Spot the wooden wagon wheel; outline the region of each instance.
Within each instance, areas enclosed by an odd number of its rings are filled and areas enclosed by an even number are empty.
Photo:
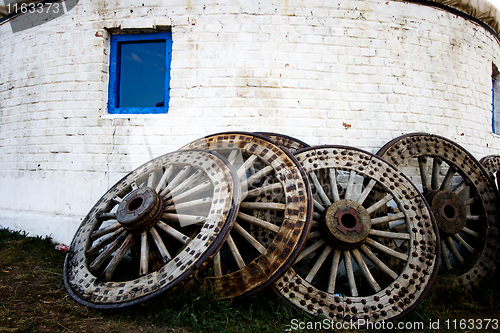
[[[107,191],[91,210],[80,226],[73,240],[64,264],[64,279],[67,290],[76,301],[90,307],[102,309],[118,308],[138,303],[179,287],[189,280],[198,269],[202,269],[220,248],[236,217],[241,193],[234,169],[221,156],[202,150],[187,150],[167,154],[154,159],[131,172]]]
[[[259,135],[248,133],[221,133],[197,140],[186,146],[185,149],[202,148],[222,154],[235,166],[242,187],[242,200],[235,224],[219,253],[214,259],[213,268],[204,279],[205,285],[211,287],[220,299],[241,298],[253,295],[271,285],[289,266],[300,250],[307,236],[312,218],[312,204],[310,188],[304,172],[292,154],[276,145],[269,139]],[[255,237],[257,231],[262,237]]]
[[[483,157],[479,162],[483,166],[490,176],[496,187],[497,191],[500,189],[500,177],[499,173],[500,169],[500,155],[491,155]]]
[[[360,325],[381,320],[392,320],[400,317],[415,307],[427,293],[436,275],[438,267],[439,241],[438,229],[427,204],[419,192],[409,180],[393,166],[375,155],[353,148],[338,146],[317,146],[298,151],[295,155],[308,174],[313,191],[314,209],[314,219],[306,244],[291,268],[274,285],[274,289],[286,298],[293,305],[313,315],[321,314],[334,321],[353,321]],[[383,193],[381,199],[374,202],[369,199],[379,193]],[[387,263],[392,258],[399,264]],[[393,246],[387,246],[385,241],[389,241]]]
[[[267,132],[257,132],[257,134],[259,134],[271,139],[274,143],[281,147],[283,147],[287,149],[292,153],[300,149],[306,148],[310,146],[302,141],[292,137],[285,135],[277,133]]]
[[[413,133],[399,137],[384,145],[377,154],[395,165],[404,173],[411,176],[414,183],[420,188],[431,208],[436,219],[441,235],[441,253],[442,268],[452,280],[451,284],[463,285],[471,288],[479,286],[481,282],[493,275],[499,259],[498,227],[495,189],[487,173],[477,160],[463,148],[450,140],[439,136],[422,133]]]

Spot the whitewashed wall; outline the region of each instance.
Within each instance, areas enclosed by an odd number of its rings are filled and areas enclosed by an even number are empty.
[[[440,9],[399,1],[350,0],[346,1],[250,0],[91,1],[81,0],[73,10],[58,18],[31,29],[13,33],[8,22],[0,26],[0,225],[40,235],[50,235],[58,241],[69,243],[81,219],[107,189],[129,171],[152,158],[174,150],[201,136],[222,131],[273,131],[290,135],[311,144],[338,144],[354,146],[375,152],[390,139],[405,133],[423,131],[444,135],[462,145],[477,157],[500,152],[500,138],[491,133],[491,80],[492,62],[500,67],[499,44],[492,34],[476,23]],[[106,110],[109,62],[109,28],[171,28],[173,39],[170,110],[165,115],[108,115]]]

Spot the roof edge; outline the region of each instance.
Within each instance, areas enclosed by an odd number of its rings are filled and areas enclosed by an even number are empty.
[[[409,2],[438,7],[469,19],[483,26],[492,32],[496,38],[496,39],[500,41],[499,34],[500,36],[500,10],[490,2],[486,0],[392,0],[397,1]]]

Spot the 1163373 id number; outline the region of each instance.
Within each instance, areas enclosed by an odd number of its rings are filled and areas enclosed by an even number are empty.
[[[498,319],[448,319],[444,321],[447,330],[479,330],[485,329],[484,330],[490,329],[497,330],[499,327],[499,323]]]
[[[28,3],[30,4],[24,3],[20,4],[16,3],[8,3],[6,6],[7,12],[10,13],[19,12],[24,14],[27,13],[35,14],[36,13],[40,14],[45,13],[52,13],[56,14],[63,10],[60,3],[47,3],[40,2],[36,3]]]

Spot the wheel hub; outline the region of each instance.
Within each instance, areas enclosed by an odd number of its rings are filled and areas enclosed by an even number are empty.
[[[117,221],[126,229],[132,231],[141,231],[147,229],[157,221],[163,211],[163,201],[153,189],[145,186],[131,192],[123,198],[117,209]]]
[[[336,202],[329,207],[325,212],[323,216],[323,220],[321,224],[327,238],[338,247],[344,249],[350,249],[358,247],[368,236],[371,228],[370,218],[366,209],[359,204],[351,200],[342,199]]]
[[[431,192],[427,197],[428,202],[430,203],[431,209],[436,219],[439,229],[446,234],[455,234],[461,231],[465,227],[466,221],[466,213],[464,201],[462,199],[452,192],[447,190],[443,190],[435,192]]]

